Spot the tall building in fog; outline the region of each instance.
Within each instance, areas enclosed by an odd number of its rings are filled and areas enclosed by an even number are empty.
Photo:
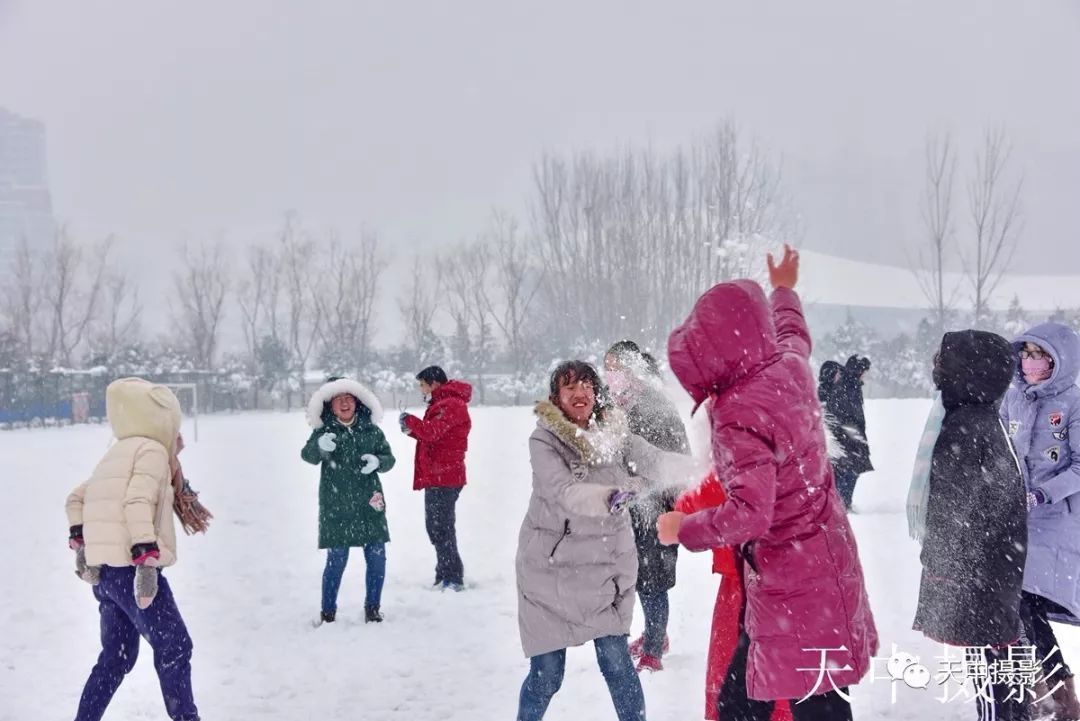
[[[47,175],[46,146],[46,134],[44,124],[39,121],[21,117],[0,107],[0,282],[5,281],[11,273],[20,239],[25,237],[33,248],[43,248],[52,237],[55,227]]]

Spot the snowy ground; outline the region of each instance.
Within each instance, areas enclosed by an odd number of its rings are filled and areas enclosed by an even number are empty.
[[[388,620],[380,626],[363,625],[363,559],[357,558],[346,573],[337,625],[313,629],[309,621],[318,613],[322,555],[315,549],[317,471],[298,459],[307,432],[300,413],[203,417],[199,439],[184,452],[185,469],[217,517],[209,536],[180,539],[180,564],[168,574],[197,646],[194,664],[196,697],[205,720],[326,721],[401,719],[411,721],[507,721],[514,718],[518,689],[527,667],[518,644],[513,562],[517,533],[530,487],[526,440],[534,424],[529,408],[476,409],[468,487],[459,506],[459,535],[471,589],[460,595],[429,591],[434,557],[425,535],[421,494],[411,492],[412,444],[389,423],[386,430],[400,462],[385,479],[392,538],[383,608]],[[0,433],[0,455],[9,497],[0,510],[0,545],[9,569],[0,599],[0,721],[55,721],[72,718],[83,681],[97,654],[97,614],[90,590],[73,576],[62,503],[68,490],[86,476],[110,440],[104,426]],[[885,656],[893,642],[932,665],[940,650],[910,632],[919,576],[917,546],[907,538],[903,509],[910,467],[929,403],[922,401],[871,401],[867,421],[877,472],[864,476],[857,493],[854,522]],[[672,601],[672,654],[664,660],[668,670],[644,679],[650,720],[701,719],[705,652],[716,584],[706,557],[683,553]],[[940,690],[902,690],[894,705],[886,682],[856,688],[856,719],[971,719],[976,714],[971,704],[939,704]],[[607,720],[615,718],[591,648],[572,649],[565,684],[549,710],[548,719]],[[165,718],[148,648],[117,695],[107,718],[139,721]],[[1080,638],[1066,631],[1062,642],[1071,658],[1080,650]]]

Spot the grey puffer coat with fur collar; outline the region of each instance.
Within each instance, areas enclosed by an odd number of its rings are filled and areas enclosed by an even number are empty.
[[[604,422],[585,431],[572,424],[557,407],[546,401],[536,405],[537,426],[529,441],[533,488],[528,510],[521,527],[516,560],[520,632],[524,652],[527,658],[579,645],[610,635],[628,635],[635,601],[638,561],[630,515],[626,511],[611,514],[608,500],[614,490],[644,491],[651,479],[672,478],[672,471],[693,473],[685,456],[662,452],[628,431],[625,415],[615,409],[607,411]]]

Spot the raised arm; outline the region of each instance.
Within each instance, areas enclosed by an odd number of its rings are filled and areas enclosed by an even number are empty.
[[[782,349],[809,359],[812,347],[810,335],[805,319],[798,294],[794,290],[797,283],[799,270],[799,253],[785,244],[783,257],[779,263],[775,263],[772,254],[768,255],[767,262],[771,283],[774,289],[771,300],[778,343]]]

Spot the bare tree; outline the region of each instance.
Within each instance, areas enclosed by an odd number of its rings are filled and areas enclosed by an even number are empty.
[[[2,311],[8,333],[20,346],[24,354],[31,357],[35,351],[38,336],[45,337],[40,311],[42,302],[41,263],[35,256],[27,238],[23,236],[16,247],[11,276],[5,285],[0,299],[3,303]]]
[[[49,318],[48,353],[52,361],[71,366],[74,353],[87,338],[100,307],[113,240],[108,238],[98,245],[88,257],[86,249],[73,240],[65,226],[57,231],[52,248],[45,254],[41,288],[45,308]]]
[[[319,314],[322,319],[321,327],[324,355],[344,370],[355,372],[366,362],[370,354],[380,279],[387,266],[387,260],[381,255],[379,240],[375,234],[365,232],[354,246],[346,245],[331,231],[325,256],[325,266],[320,274],[322,291],[316,299]]]
[[[483,304],[504,339],[516,379],[520,380],[531,370],[535,357],[535,338],[530,331],[539,325],[534,313],[536,300],[541,289],[544,277],[542,268],[534,264],[530,248],[519,233],[517,222],[507,215],[496,214],[493,219],[489,245],[493,249],[494,269],[494,293],[483,292]],[[520,402],[516,396],[514,402]]]
[[[462,244],[438,260],[439,283],[446,301],[445,309],[454,325],[453,345],[456,358],[464,367],[464,371],[470,373],[478,394],[479,402],[484,404],[486,397],[485,373],[494,349],[494,337],[488,289],[491,261],[491,249],[483,237],[469,244]]]
[[[453,325],[452,346],[455,360],[463,365],[470,371],[474,370],[471,366],[471,357],[473,352],[472,337],[473,307],[476,301],[471,285],[468,266],[469,260],[470,246],[463,243],[450,249],[438,258],[436,266],[440,284],[444,291],[446,302],[444,308]]]
[[[105,358],[112,359],[121,348],[138,340],[143,307],[139,295],[139,290],[127,273],[118,268],[112,268],[107,272],[104,282],[102,305],[103,310],[95,345],[98,353]]]
[[[425,263],[423,258],[419,253],[413,256],[411,271],[412,279],[406,296],[399,298],[399,307],[405,326],[407,343],[415,364],[422,365],[437,360],[430,356],[434,350],[430,347],[434,338],[433,322],[437,311],[437,302],[440,290],[440,280],[437,274],[431,271]]]
[[[292,359],[294,385],[302,391],[305,371],[322,327],[322,319],[319,312],[319,295],[315,243],[302,232],[293,213],[286,216],[279,238],[281,258],[284,274],[287,338],[287,343]],[[291,405],[291,388],[287,401]]]
[[[917,254],[918,263],[912,263],[915,276],[930,307],[932,318],[938,333],[943,332],[955,305],[957,288],[947,288],[946,275],[947,260],[954,250],[954,227],[952,211],[957,160],[951,135],[947,134],[943,137],[928,137],[925,146],[926,174],[921,209],[923,223],[926,234]]]
[[[253,244],[247,248],[246,267],[246,274],[238,284],[236,293],[248,355],[251,359],[255,359],[260,342],[264,336],[278,338],[277,312],[280,299],[282,271],[281,264],[275,249],[258,244]]]
[[[754,144],[744,143],[730,122],[686,148],[661,157],[650,151],[629,149],[603,158],[581,153],[567,160],[546,155],[534,168],[536,199],[533,207],[536,263],[547,270],[541,298],[548,326],[557,332],[554,340],[566,350],[582,350],[579,345],[626,336],[660,346],[672,326],[682,320],[699,294],[713,284],[738,277],[760,278],[761,256],[768,243],[793,240],[795,221],[781,188],[781,166]]]
[[[201,244],[197,246],[185,245],[181,252],[180,266],[173,275],[175,297],[179,308],[174,307],[174,318],[186,341],[188,348],[200,370],[213,370],[220,337],[221,324],[224,316],[225,302],[230,286],[230,275],[223,244],[219,241],[211,245]]]
[[[963,255],[965,271],[973,290],[974,318],[977,327],[987,327],[990,322],[992,296],[1015,252],[1020,230],[1020,200],[1023,181],[1010,182],[1004,177],[1011,154],[1011,146],[1001,131],[986,131],[982,147],[975,157],[975,173],[968,185],[968,195],[972,237],[970,250]]]

